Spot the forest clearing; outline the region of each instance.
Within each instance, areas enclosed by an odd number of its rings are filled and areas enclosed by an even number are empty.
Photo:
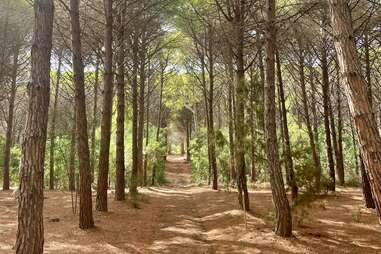
[[[378,225],[374,212],[367,211],[362,204],[361,190],[352,188],[343,190],[338,190],[336,194],[319,199],[308,206],[296,212],[294,232],[295,238],[281,240],[272,233],[271,204],[271,190],[267,188],[251,191],[250,195],[253,202],[252,208],[254,212],[247,215],[247,229],[245,230],[244,215],[235,202],[235,192],[213,191],[206,187],[197,187],[190,183],[190,169],[183,157],[173,156],[169,159],[167,167],[168,184],[160,187],[150,187],[139,192],[143,195],[138,202],[139,209],[134,208],[130,201],[123,203],[114,201],[110,192],[109,199],[111,212],[104,214],[95,212],[94,217],[97,227],[85,233],[77,228],[77,216],[72,214],[70,193],[59,191],[46,191],[44,215],[46,232],[45,237],[45,253],[60,253],[64,254],[75,253],[121,253],[174,253],[195,254],[228,253],[234,254],[249,253],[381,253],[381,230]],[[16,225],[16,203],[7,192],[0,195],[0,231],[1,253],[13,253]],[[58,222],[51,221],[59,218]]]
[[[377,0],[0,0],[0,184],[0,253],[32,254],[53,253],[301,253],[381,253],[381,3]]]

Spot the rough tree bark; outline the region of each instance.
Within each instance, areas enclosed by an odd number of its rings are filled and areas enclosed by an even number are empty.
[[[351,132],[352,141],[353,149],[353,156],[355,159],[355,172],[358,177],[360,173],[359,166],[359,158],[357,150],[357,145],[355,133],[354,129],[353,124],[350,124]]]
[[[362,76],[360,62],[357,54],[355,40],[352,23],[350,8],[347,0],[329,0],[330,11],[331,15],[331,23],[333,30],[334,40],[340,68],[342,84],[345,85],[345,89],[351,114],[354,121],[354,125],[357,133],[360,148],[366,171],[369,176],[369,180],[375,204],[380,218],[381,206],[381,138],[378,131],[377,126],[367,94],[366,83]]]
[[[266,75],[265,98],[265,127],[266,149],[268,165],[268,168],[270,172],[270,180],[274,205],[275,207],[276,220],[275,233],[280,236],[285,237],[290,237],[292,234],[292,222],[291,211],[284,187],[283,179],[280,166],[279,159],[276,128],[275,85],[275,59],[276,43],[275,10],[276,4],[275,0],[266,0],[266,61],[265,65]]]
[[[363,158],[360,151],[360,156],[359,156],[362,185],[363,194],[365,202],[365,206],[368,208],[374,209],[375,205],[372,194],[371,189],[369,176],[365,169],[365,164],[364,166]],[[371,71],[370,66],[369,37],[367,32],[366,32],[364,37],[365,59],[365,76],[367,83],[367,96],[370,103],[370,105],[372,113],[374,113],[373,110],[373,105],[372,86]]]
[[[73,79],[75,87],[76,132],[77,146],[77,151],[79,162],[80,186],[79,223],[79,227],[82,229],[87,229],[94,226],[94,222],[92,210],[91,170],[90,165],[90,154],[88,140],[85,93],[84,66],[82,58],[81,33],[79,14],[79,0],[70,0],[70,14],[71,26],[72,48]]]
[[[106,19],[105,36],[104,45],[105,49],[104,72],[103,106],[102,110],[101,129],[101,136],[100,147],[98,180],[96,202],[96,209],[99,211],[106,212],[108,211],[107,196],[108,183],[109,163],[109,159],[112,115],[113,93],[113,76],[112,71],[113,53],[112,49],[113,33],[113,9],[112,11],[113,0],[104,0],[105,13]]]
[[[22,155],[20,165],[20,187],[18,214],[18,225],[15,249],[16,254],[42,254],[44,241],[43,210],[43,203],[44,199],[43,188],[43,179],[45,151],[47,132],[48,117],[50,90],[50,76],[53,22],[54,10],[54,5],[52,0],[34,0],[34,8],[35,20],[31,53],[31,81],[28,86],[29,101],[24,134],[22,144]]]
[[[115,194],[115,200],[120,201],[125,200],[125,176],[124,137],[125,111],[125,78],[124,74],[125,68],[124,62],[125,58],[124,35],[125,23],[124,19],[125,13],[125,1],[120,8],[118,16],[118,25],[117,42],[119,46],[117,56],[117,66],[118,70],[117,75],[117,114],[116,147],[116,171]]]

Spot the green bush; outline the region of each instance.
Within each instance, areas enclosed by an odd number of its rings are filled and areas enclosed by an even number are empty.
[[[209,173],[208,151],[207,140],[207,134],[205,128],[200,128],[195,136],[191,142],[191,149],[192,159],[191,163],[192,171],[192,181],[199,184],[207,182]]]

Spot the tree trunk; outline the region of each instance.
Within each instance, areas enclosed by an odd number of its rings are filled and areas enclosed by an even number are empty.
[[[285,237],[290,237],[292,234],[292,222],[291,211],[284,187],[279,160],[276,127],[275,86],[275,62],[276,40],[275,13],[275,9],[276,5],[275,0],[266,0],[266,63],[265,67],[266,73],[265,100],[265,128],[266,148],[268,167],[270,174],[270,180],[274,205],[275,207],[276,220],[275,233],[280,236]]]
[[[365,32],[364,40],[365,56],[365,76],[367,84],[367,95],[370,105],[373,116],[374,116],[373,107],[372,83],[371,75],[370,58],[369,40],[369,36],[367,32]],[[369,176],[365,168],[364,162],[362,157],[360,153],[359,159],[360,163],[360,167],[362,182],[363,195],[364,197],[366,207],[369,208],[374,209],[375,205],[371,191],[370,181]]]
[[[119,48],[118,50],[117,61],[118,70],[117,77],[117,114],[116,147],[116,172],[115,195],[115,200],[120,201],[125,200],[125,156],[124,145],[125,103],[125,78],[124,74],[125,68],[124,62],[125,58],[124,35],[124,28],[125,5],[125,1],[121,4],[123,5],[119,11],[118,20],[118,31],[117,40]]]
[[[353,124],[350,125],[351,129],[351,133],[353,149],[353,156],[355,159],[355,172],[358,177],[360,172],[359,167],[359,157],[357,151],[357,144],[354,130],[353,125]]]
[[[329,100],[329,105],[328,103],[329,111],[329,120],[331,132],[332,143],[335,156],[336,170],[336,174],[339,181],[339,183],[342,187],[344,184],[344,173],[343,168],[340,168],[338,164],[339,164],[340,156],[338,141],[338,139],[336,129],[335,119],[334,118],[335,116],[330,97]]]
[[[94,87],[93,108],[93,112],[91,136],[91,165],[92,179],[92,183],[94,182],[95,176],[95,170],[96,158],[95,154],[96,150],[96,128],[98,124],[97,114],[98,106],[98,97],[99,77],[99,58],[98,56],[96,61],[95,80]]]
[[[22,145],[22,153],[20,165],[20,187],[18,214],[18,225],[15,249],[16,254],[42,254],[44,241],[43,210],[43,203],[44,199],[43,188],[43,173],[47,132],[48,117],[50,90],[50,63],[52,44],[52,38],[54,9],[53,0],[34,0],[34,6],[35,20],[33,41],[31,52],[31,82],[28,86],[28,92],[29,98],[25,129]]]
[[[358,137],[360,148],[366,171],[368,173],[372,192],[379,217],[381,210],[381,138],[378,131],[377,126],[367,94],[366,83],[363,79],[361,73],[361,66],[358,57],[354,37],[350,9],[346,0],[329,0],[331,17],[331,23],[333,30],[335,41],[335,46],[338,57],[342,77],[342,84],[346,84],[346,91],[350,110]]]
[[[363,160],[361,156],[361,151],[359,156],[358,154],[357,156],[357,151],[358,143],[356,140],[355,133],[353,125],[355,124],[351,123],[351,130],[354,153],[355,160],[356,164],[356,174],[359,176],[361,173],[361,178],[362,190],[366,208],[370,208],[374,209],[375,205],[372,194],[369,180],[368,175],[366,172],[365,167]]]
[[[145,95],[146,95],[145,91],[147,78],[146,75],[145,63],[146,59],[146,50],[145,48],[140,50],[142,50],[142,51],[140,55],[140,68],[139,73],[140,81],[139,98],[138,125],[138,130],[137,135],[138,135],[137,139],[138,143],[138,159],[137,163],[138,167],[138,172],[139,178],[138,176],[139,185],[142,186],[143,184],[143,151],[144,131],[145,109]]]
[[[235,103],[236,107],[235,118],[235,126],[236,144],[235,157],[237,177],[238,199],[241,208],[247,211],[250,210],[249,193],[248,195],[247,184],[245,160],[245,148],[244,146],[246,137],[245,122],[245,106],[247,91],[245,81],[244,54],[244,23],[243,12],[244,10],[237,7],[240,11],[234,25],[237,40],[236,47],[236,61],[237,65],[236,76],[236,99]]]
[[[147,88],[147,101],[146,120],[146,127],[145,135],[146,137],[145,144],[146,150],[149,144],[149,123],[150,105],[150,90],[149,83],[148,81]],[[148,156],[147,151],[144,155],[144,159],[143,174],[143,186],[146,186],[147,184],[147,179],[148,175],[147,174],[148,160]]]
[[[290,138],[288,126],[287,113],[283,83],[280,57],[278,51],[276,51],[276,58],[277,72],[279,91],[279,96],[281,105],[281,114],[282,112],[281,118],[283,125],[284,144],[285,162],[287,177],[291,190],[293,203],[294,201],[295,203],[298,195],[298,188],[295,177],[291,152]]]
[[[160,63],[160,69],[161,67],[160,74],[160,88],[159,105],[158,120],[157,124],[156,137],[156,142],[159,142],[160,140],[160,133],[162,122],[162,113],[163,97],[164,79],[165,66]],[[154,163],[152,170],[152,175],[151,184],[154,185],[155,185],[156,172],[156,166]]]
[[[147,101],[146,120],[145,135],[146,139],[145,140],[145,144],[146,150],[147,150],[149,143],[149,131],[150,111],[150,93],[151,95],[150,86],[151,78],[152,77],[148,76],[147,83]],[[148,174],[147,176],[148,164],[148,153],[146,152],[144,153],[143,170],[143,186],[147,186]],[[148,66],[148,75],[151,75],[151,64],[149,59]]]
[[[208,110],[207,114],[209,114],[208,121],[209,121],[208,128],[208,138],[209,142],[208,145],[208,149],[210,152],[210,161],[209,161],[211,169],[212,177],[212,189],[217,191],[218,187],[218,175],[216,157],[215,137],[214,122],[214,85],[215,81],[214,70],[214,45],[213,41],[214,39],[213,28],[210,27],[208,30],[208,34],[209,38],[208,42],[209,64],[209,82],[208,105]]]
[[[318,193],[320,190],[321,166],[320,159],[318,155],[317,148],[315,141],[315,137],[314,132],[312,128],[310,117],[309,109],[307,92],[306,89],[305,76],[305,72],[304,68],[305,62],[303,52],[300,52],[299,61],[299,72],[300,84],[302,92],[302,101],[305,117],[305,123],[306,125],[310,143],[312,155],[313,160],[315,169],[315,188]],[[300,49],[301,49],[301,45],[299,44]]]
[[[229,155],[230,160],[229,164],[230,170],[230,180],[233,185],[237,180],[236,174],[235,159],[235,153],[234,130],[234,126],[233,105],[233,98],[234,84],[233,73],[233,69],[231,69],[231,74],[230,74],[232,78],[230,83],[229,85],[229,89],[228,94],[229,92],[228,99],[228,119],[229,129],[229,151],[230,157]]]
[[[256,80],[254,80],[254,76],[252,68],[250,71],[250,84],[251,82],[250,89],[250,107],[249,111],[250,117],[250,128],[251,140],[250,144],[251,156],[251,182],[255,184],[257,176],[256,167],[256,133],[255,112],[255,103],[254,105],[255,97],[255,86]]]
[[[97,191],[96,202],[96,208],[98,211],[107,212],[108,210],[107,199],[109,164],[110,143],[112,114],[113,94],[113,77],[112,68],[113,54],[112,50],[113,32],[113,17],[112,10],[113,0],[104,0],[106,22],[104,48],[105,46],[104,77],[103,104],[101,127],[101,139],[100,144],[99,167]]]
[[[335,191],[335,168],[333,156],[332,142],[331,137],[331,132],[330,121],[329,117],[330,113],[330,100],[329,77],[328,70],[327,47],[327,40],[325,31],[323,31],[323,44],[321,50],[321,57],[322,79],[323,105],[324,113],[324,117],[325,137],[327,154],[329,171],[330,182],[328,186],[327,186],[330,191]],[[322,22],[323,27],[326,27],[326,23],[327,21],[324,15]]]
[[[2,22],[4,25],[2,29],[3,29],[2,38],[0,49],[0,84],[2,84],[4,83],[5,75],[6,64],[5,64],[7,60],[6,57],[6,47],[8,43],[8,36],[9,24],[9,20],[10,12],[5,10],[4,21],[2,19]],[[11,0],[7,0],[6,6],[6,10],[9,10]]]
[[[58,64],[58,68],[57,72],[55,89],[54,98],[52,117],[50,129],[50,147],[49,154],[50,152],[49,161],[49,189],[53,191],[55,183],[54,166],[54,159],[55,151],[55,135],[56,119],[57,115],[58,99],[60,82],[61,76],[62,54],[60,51],[59,55]]]
[[[86,229],[94,227],[94,223],[92,209],[91,171],[90,164],[90,154],[88,140],[85,93],[84,66],[82,58],[81,34],[79,14],[79,0],[70,0],[70,6],[71,10],[70,15],[71,22],[72,50],[72,59],[75,89],[75,95],[76,101],[75,105],[76,115],[76,124],[77,152],[79,160],[80,188],[79,226],[82,229]]]
[[[370,53],[369,36],[367,31],[366,31],[364,36],[364,40],[365,60],[365,76],[367,84],[367,94],[372,111],[373,113],[373,98],[372,85],[371,72]]]
[[[343,153],[343,131],[342,110],[342,103],[340,87],[339,80],[337,83],[337,117],[338,121],[337,132],[338,137],[337,141],[338,145],[337,164],[337,172],[339,173],[338,177],[340,185],[344,186],[345,182],[344,160]],[[339,78],[339,74],[338,72],[338,76]]]
[[[191,144],[192,126],[192,119],[188,119],[186,125],[187,123],[186,130],[186,158],[187,162],[190,162],[191,160]]]
[[[132,82],[131,86],[132,90],[132,169],[130,181],[129,191],[131,196],[134,197],[136,196],[138,192],[137,188],[138,182],[138,72],[138,37],[135,33],[133,40],[133,59]]]
[[[4,152],[4,157],[3,180],[3,190],[10,190],[10,163],[11,155],[12,139],[13,133],[14,115],[15,101],[17,89],[17,76],[19,64],[19,53],[20,49],[18,44],[14,48],[13,57],[12,78],[11,85],[11,89],[9,97],[8,117],[6,123],[7,123],[6,138]]]
[[[309,72],[310,70],[310,77],[311,93],[312,107],[313,123],[313,131],[317,157],[317,158],[320,163],[320,159],[319,130],[319,122],[317,104],[318,106],[317,93],[317,89],[315,83],[314,67],[310,67]],[[319,186],[320,184],[320,179],[321,173],[320,171],[318,178],[319,176]]]
[[[368,176],[362,156],[360,154],[360,167],[362,182],[363,195],[365,202],[366,209],[367,208],[374,209],[376,208],[372,193],[369,176]]]
[[[75,153],[76,147],[76,110],[74,105],[73,110],[74,108],[73,116],[74,114],[73,120],[73,124],[71,132],[70,152],[69,161],[69,170],[68,174],[69,182],[69,191],[74,191],[76,190],[75,175],[75,165],[76,151]],[[75,105],[75,100],[74,103]]]

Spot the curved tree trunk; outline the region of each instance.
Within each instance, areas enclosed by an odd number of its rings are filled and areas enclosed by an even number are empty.
[[[28,92],[29,98],[24,137],[22,143],[22,154],[20,166],[20,187],[18,214],[18,225],[15,249],[16,254],[42,254],[44,241],[43,210],[43,203],[44,199],[43,188],[43,173],[47,132],[48,117],[50,90],[50,76],[53,22],[54,10],[53,0],[34,0],[35,21],[33,42],[31,56],[32,65],[31,70],[31,82],[28,87]]]
[[[366,83],[361,74],[361,66],[357,54],[353,31],[350,9],[346,0],[329,0],[331,19],[331,23],[335,40],[335,46],[339,62],[342,84],[346,85],[346,91],[350,110],[358,137],[360,148],[366,171],[369,175],[369,180],[374,200],[380,220],[381,210],[381,138],[378,131],[376,123],[367,94]]]

